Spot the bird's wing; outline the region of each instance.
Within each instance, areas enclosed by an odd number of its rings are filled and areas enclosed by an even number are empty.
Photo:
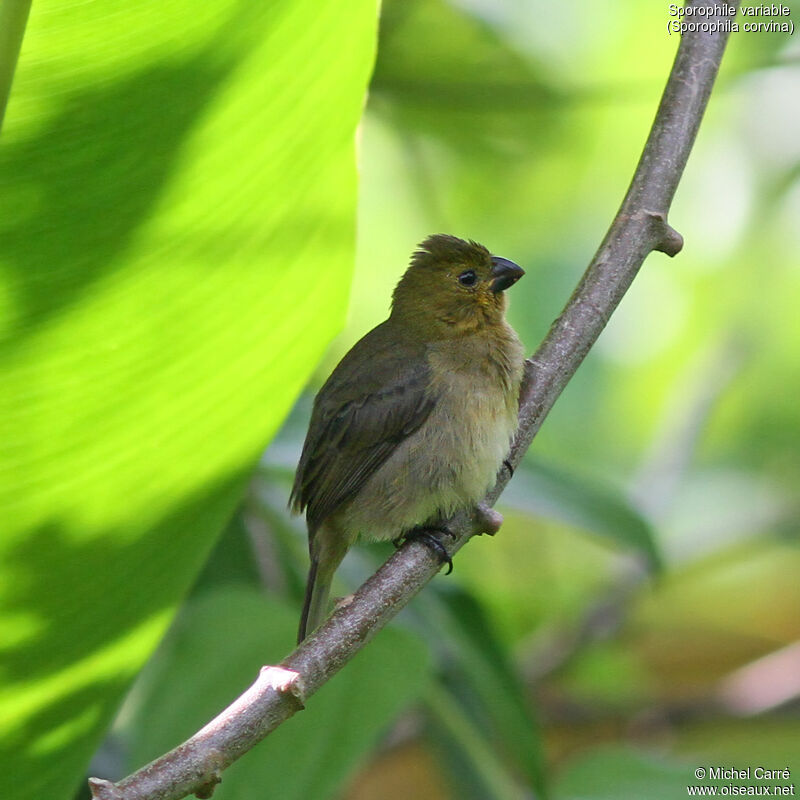
[[[318,394],[295,480],[290,501],[295,512],[306,510],[311,536],[323,520],[359,491],[369,477],[391,454],[399,444],[422,425],[436,403],[427,393],[430,377],[424,346],[396,346],[380,327],[356,344],[339,365]]]

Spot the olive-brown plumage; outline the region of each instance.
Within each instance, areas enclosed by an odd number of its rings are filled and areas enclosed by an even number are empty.
[[[516,424],[524,352],[517,336],[505,320],[505,290],[524,274],[516,264],[492,255],[482,245],[438,233],[423,241],[394,291],[390,317],[363,337],[343,358],[317,395],[290,500],[294,512],[306,511],[311,561],[299,641],[325,617],[332,576],[350,546],[360,537],[378,540],[393,539],[412,529],[431,524],[479,501],[493,482],[508,449]]]

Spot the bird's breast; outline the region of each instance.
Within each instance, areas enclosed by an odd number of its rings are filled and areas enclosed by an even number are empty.
[[[500,382],[490,382],[468,373],[454,372],[442,376],[438,386],[439,398],[425,431],[426,444],[430,447],[429,484],[437,490],[442,507],[447,511],[478,501],[492,484],[500,465],[507,454],[517,421],[517,384],[512,391],[506,391]]]
[[[518,397],[523,358],[521,346],[514,336],[515,347],[502,358],[489,359],[469,350],[433,352],[429,355],[431,379],[427,392],[436,405],[422,426],[401,443],[370,479],[346,512],[346,525],[353,537],[361,535],[379,539],[394,538],[402,531],[452,514],[479,501],[493,484],[498,470],[507,454],[517,425]]]

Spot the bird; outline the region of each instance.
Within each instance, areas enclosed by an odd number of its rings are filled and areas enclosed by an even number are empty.
[[[446,234],[433,234],[420,243],[393,292],[390,315],[358,341],[341,360],[317,394],[289,500],[291,511],[306,514],[310,564],[297,642],[302,642],[326,617],[332,578],[347,551],[357,540],[383,541],[419,537],[442,552],[443,561],[450,561],[442,544],[428,533],[457,511],[475,506],[493,484],[508,453],[517,424],[519,390],[523,373],[524,355],[521,340],[505,318],[506,292],[525,272],[513,261],[494,255],[481,244]]]

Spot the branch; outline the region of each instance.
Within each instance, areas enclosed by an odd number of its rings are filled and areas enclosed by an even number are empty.
[[[645,148],[622,206],[580,283],[534,356],[526,364],[526,378],[521,395],[519,426],[509,459],[512,466],[518,465],[551,407],[590,349],[633,280],[646,256],[655,249],[674,257],[682,248],[682,238],[667,224],[667,214],[694,141],[726,45],[727,33],[722,31],[712,34],[696,31],[684,35]],[[342,606],[278,667],[264,667],[255,683],[225,711],[194,736],[170,752],[117,783],[90,778],[91,795],[98,800],[177,800],[193,792],[199,797],[210,797],[221,771],[302,707],[304,702],[353,657],[441,569],[441,561],[426,545],[413,541],[405,544]],[[475,534],[497,530],[498,515],[490,509],[509,480],[511,470],[503,469],[483,505],[471,513],[459,514],[446,524],[455,536],[449,548],[454,554]],[[689,5],[720,9],[712,0],[696,0]],[[707,23],[724,22],[724,18],[712,15],[698,18]]]

